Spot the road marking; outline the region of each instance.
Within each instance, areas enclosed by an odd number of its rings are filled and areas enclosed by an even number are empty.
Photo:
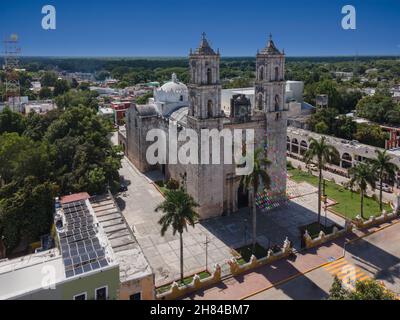
[[[325,266],[324,269],[329,272],[332,276],[336,276],[348,289],[354,289],[355,283],[358,281],[363,281],[371,277],[359,268],[349,262],[345,259],[341,259]]]
[[[332,270],[340,269],[342,265],[346,264],[346,261],[344,260],[340,260],[336,261],[330,264],[326,267],[324,268],[329,271]]]

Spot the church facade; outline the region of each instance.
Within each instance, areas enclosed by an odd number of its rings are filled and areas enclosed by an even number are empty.
[[[168,135],[172,127],[178,131],[191,129],[200,135],[201,129],[240,130],[253,129],[255,137],[255,149],[262,148],[271,163],[267,168],[272,183],[268,190],[259,190],[268,203],[279,202],[286,198],[286,168],[287,112],[284,99],[285,91],[285,55],[277,49],[271,37],[266,47],[257,53],[256,62],[255,103],[251,105],[250,100],[243,95],[235,95],[231,100],[231,109],[228,115],[221,110],[220,55],[211,48],[204,34],[199,46],[196,50],[190,52],[189,61],[190,83],[186,86],[173,75],[171,80],[155,91],[154,98],[149,100],[147,105],[132,105],[127,112],[125,151],[127,156],[140,171],[161,170],[167,179],[172,178],[182,183],[183,187],[191,194],[199,205],[198,211],[202,219],[235,213],[239,208],[248,206],[249,198],[247,193],[240,184],[241,177],[236,174],[236,164],[205,164],[162,164],[150,165],[146,158],[146,152],[154,142],[146,141],[147,132],[153,128],[161,129]],[[222,143],[221,144],[221,159],[223,158]]]

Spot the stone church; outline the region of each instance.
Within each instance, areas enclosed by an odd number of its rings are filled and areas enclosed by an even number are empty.
[[[254,129],[256,147],[265,150],[265,155],[271,162],[267,169],[271,179],[271,186],[269,190],[259,190],[263,198],[270,202],[286,200],[286,166],[287,110],[284,102],[285,88],[285,54],[277,49],[271,36],[265,48],[258,52],[256,58],[255,103],[251,104],[249,99],[242,95],[232,96],[230,114],[221,111],[220,53],[214,51],[203,34],[199,47],[189,54],[190,83],[186,86],[173,75],[171,81],[156,89],[153,98],[145,105],[132,104],[127,113],[126,136],[123,142],[127,156],[140,171],[161,170],[167,179],[172,178],[182,183],[189,194],[191,194],[199,205],[198,211],[202,219],[233,213],[242,207],[248,206],[248,195],[240,185],[241,177],[236,175],[235,164],[187,164],[164,164],[150,165],[146,159],[146,151],[153,142],[146,141],[146,135],[149,130],[155,128],[163,129],[167,134],[171,126],[176,126],[178,132],[190,128],[199,133],[203,129]]]

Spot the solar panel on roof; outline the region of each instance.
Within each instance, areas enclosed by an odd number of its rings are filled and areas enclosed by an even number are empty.
[[[66,277],[68,278],[74,276],[74,271],[73,270],[69,270],[67,271],[66,272]]]
[[[78,275],[83,273],[84,271],[82,267],[78,267],[74,269],[75,275]]]
[[[60,233],[60,242],[66,270],[66,276],[68,277],[81,274],[89,271],[98,269],[109,264],[104,258],[106,254],[97,237],[97,226],[94,225],[94,219],[89,210],[84,200],[78,201],[62,205],[66,221],[65,227],[66,232]],[[74,267],[73,272],[70,270]]]
[[[83,268],[84,272],[88,272],[92,270],[92,269],[90,264],[87,264],[83,265]]]
[[[107,260],[105,259],[103,259],[99,261],[100,266],[103,267],[107,266],[108,264]]]
[[[91,263],[92,270],[95,270],[100,268],[100,266],[99,262],[96,261],[96,262]]]

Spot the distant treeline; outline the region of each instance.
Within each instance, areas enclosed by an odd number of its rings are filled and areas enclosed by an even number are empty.
[[[71,72],[83,72],[92,73],[104,70],[111,71],[116,68],[121,67],[137,69],[139,68],[148,69],[166,68],[183,67],[187,67],[189,59],[181,57],[161,58],[163,57],[137,58],[111,58],[87,57],[83,58],[71,57],[20,57],[21,65],[29,71],[35,72],[41,70],[52,70],[56,69]],[[381,60],[395,59],[399,57],[389,56],[339,56],[335,57],[287,57],[287,62],[300,62],[323,63],[347,62],[354,61],[365,62]],[[229,64],[236,63],[241,64],[254,65],[255,61],[255,57],[222,57],[220,62]],[[4,58],[0,56],[0,62],[3,66]]]

